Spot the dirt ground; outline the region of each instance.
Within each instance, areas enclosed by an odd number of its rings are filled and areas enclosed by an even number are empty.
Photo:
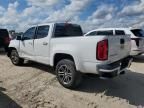
[[[116,78],[108,80],[102,80],[94,76],[84,76],[84,80],[82,82],[81,86],[76,90],[71,90],[63,88],[58,82],[54,74],[54,71],[50,67],[36,63],[28,63],[23,66],[19,67],[13,66],[8,57],[4,53],[0,52],[0,108],[131,108],[135,107],[144,108],[144,94],[144,56],[141,56],[135,59],[131,67],[126,74]]]

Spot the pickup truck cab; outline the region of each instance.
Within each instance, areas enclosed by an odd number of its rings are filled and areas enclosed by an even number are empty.
[[[109,30],[107,31],[113,31],[113,35],[130,35],[131,41],[131,50],[130,55],[132,56],[136,56],[140,55],[144,53],[144,30],[137,28],[102,28],[94,30],[99,34],[99,32],[105,31]]]
[[[131,62],[131,58],[129,56],[131,46],[130,43],[130,37],[128,36],[122,35],[114,36],[110,34],[108,37],[106,34],[89,36],[92,34],[87,34],[87,36],[83,36],[83,34],[82,30],[80,26],[76,24],[60,23],[51,23],[47,24],[43,24],[35,26],[33,26],[26,31],[22,36],[18,36],[17,39],[11,41],[9,47],[8,58],[9,56],[11,60],[14,65],[19,65],[23,64],[24,60],[29,60],[34,61],[40,63],[46,64],[51,66],[55,69],[58,80],[64,87],[69,88],[73,88],[77,86],[80,82],[82,78],[82,73],[88,73],[97,74],[101,77],[109,78],[110,77],[114,77],[122,73],[129,66]]]

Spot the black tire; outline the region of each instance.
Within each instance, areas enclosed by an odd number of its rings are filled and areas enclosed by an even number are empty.
[[[65,87],[66,88],[73,89],[77,87],[80,83],[82,79],[82,74],[80,72],[76,71],[75,65],[73,61],[66,59],[62,59],[64,60],[59,61],[57,65],[56,66],[56,72],[57,78],[61,85]]]
[[[12,63],[17,66],[19,66],[23,64],[24,63],[24,59],[20,58],[17,51],[16,50],[12,50],[10,54],[10,58]]]

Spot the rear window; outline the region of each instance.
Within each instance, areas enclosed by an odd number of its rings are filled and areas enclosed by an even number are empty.
[[[130,31],[136,36],[139,37],[144,37],[144,31],[141,29],[135,29],[133,30]]]
[[[8,31],[5,29],[0,29],[0,37],[8,37],[9,35],[8,36]]]
[[[89,33],[85,36],[96,36],[97,35],[97,31],[94,31]]]
[[[61,23],[63,24],[56,24],[55,30],[54,37],[73,37],[82,36],[83,34],[81,27],[79,25],[69,24],[65,24]]]
[[[122,30],[115,30],[115,34],[118,35],[125,35],[125,32]]]
[[[103,35],[110,36],[108,35],[113,35],[113,30],[108,30],[104,31],[95,31],[91,32],[85,36],[92,36]]]
[[[113,35],[113,30],[108,30],[106,31],[97,31],[97,35]]]

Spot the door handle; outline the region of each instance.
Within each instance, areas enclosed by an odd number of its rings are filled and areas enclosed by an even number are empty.
[[[48,45],[48,43],[47,42],[43,42],[43,45]]]

